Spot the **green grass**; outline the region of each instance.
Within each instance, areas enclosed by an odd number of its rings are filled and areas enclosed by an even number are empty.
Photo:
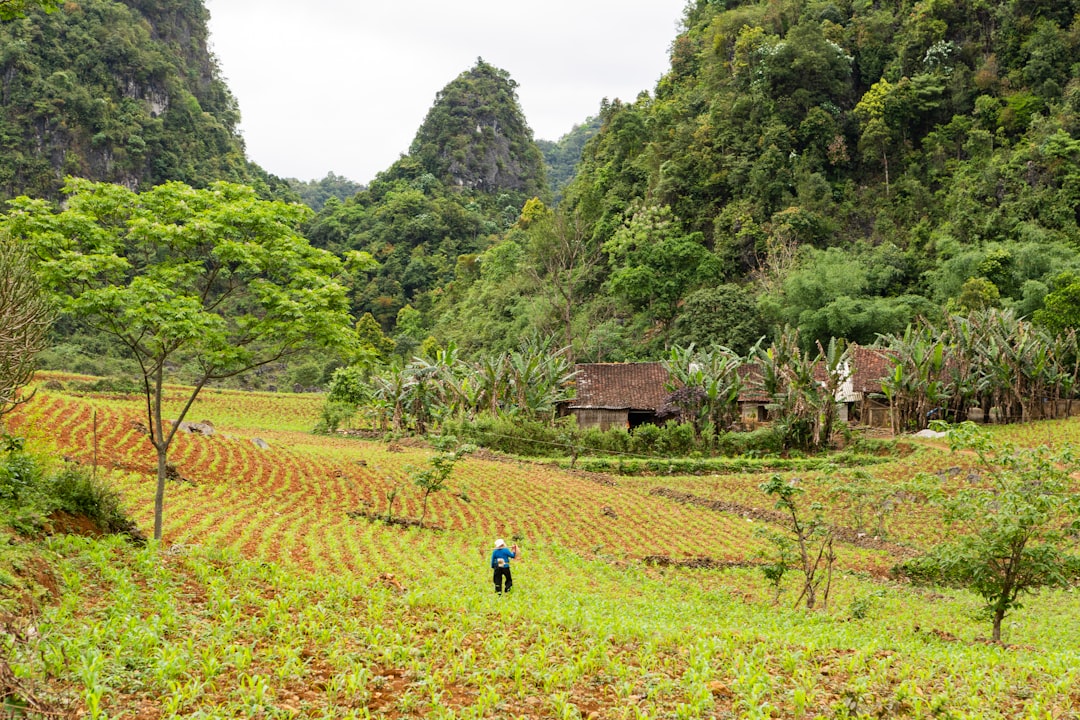
[[[586,559],[570,548],[542,547],[515,568],[515,593],[497,598],[487,587],[486,574],[473,554],[447,552],[434,559],[410,558],[392,578],[300,575],[210,548],[132,550],[117,541],[62,537],[51,540],[68,593],[42,617],[48,633],[35,652],[15,659],[18,673],[70,679],[88,711],[100,706],[100,717],[138,717],[138,708],[157,707],[165,717],[577,717],[597,709],[604,718],[955,716],[959,718],[1068,717],[1077,681],[1080,600],[1072,593],[1040,595],[1009,627],[1010,648],[979,642],[985,630],[971,598],[959,592],[939,595],[845,575],[838,578],[831,611],[792,610],[790,586],[779,606],[771,604],[758,574],[750,570],[683,572]],[[407,532],[399,540],[404,555],[411,543]]]

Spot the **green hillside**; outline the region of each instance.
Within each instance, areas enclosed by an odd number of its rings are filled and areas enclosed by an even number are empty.
[[[869,344],[880,333],[901,331],[913,318],[999,305],[1031,318],[1045,305],[1065,308],[1078,270],[1080,127],[1080,36],[1075,3],[829,2],[690,2],[682,30],[672,45],[671,68],[653,90],[632,101],[604,101],[599,132],[584,147],[582,161],[561,194],[557,215],[574,231],[575,267],[553,267],[549,244],[524,222],[461,255],[457,241],[445,245],[443,271],[410,281],[408,299],[437,340],[496,350],[506,337],[532,331],[562,337],[569,326],[576,355],[594,360],[656,357],[671,343],[712,338],[743,344],[750,330],[725,330],[796,325],[807,343],[834,335]],[[420,137],[439,137],[431,122],[453,131],[449,113],[432,113]],[[446,154],[424,153],[435,179],[446,180]],[[389,236],[407,236],[415,216],[387,226]],[[558,306],[567,295],[575,299],[570,317]],[[1063,325],[1074,326],[1080,316],[1070,309]]]
[[[561,198],[562,191],[575,175],[578,162],[580,161],[585,144],[600,130],[600,118],[595,116],[589,118],[581,124],[575,126],[557,141],[537,140],[537,144],[543,154],[551,189],[557,200]]]
[[[66,174],[145,188],[174,179],[198,186],[220,179],[258,184],[266,191],[287,188],[248,161],[238,131],[239,109],[208,50],[207,12],[201,0],[85,0],[65,3],[49,14],[30,6],[26,15],[0,24],[0,199],[23,194],[55,198]]]
[[[304,230],[314,244],[334,251],[367,253],[349,266],[353,316],[370,312],[406,360],[426,339],[470,353],[506,351],[528,336],[557,337],[583,360],[655,359],[674,344],[721,342],[740,351],[784,325],[796,326],[805,345],[837,335],[867,345],[883,333],[899,333],[913,320],[1000,306],[1057,331],[1080,325],[1080,54],[1077,2],[806,2],[690,2],[671,50],[671,70],[633,100],[603,101],[598,116],[551,145],[535,143],[508,73],[480,59],[439,91],[408,152],[364,189],[335,176],[307,184],[274,179],[246,160],[236,126],[239,111],[206,49],[206,11],[199,0],[154,3],[87,0],[45,14],[30,3],[28,16],[0,23],[0,195],[55,196],[65,173],[142,187],[177,179],[199,187],[217,178],[248,182],[265,195],[305,201],[321,210]]]

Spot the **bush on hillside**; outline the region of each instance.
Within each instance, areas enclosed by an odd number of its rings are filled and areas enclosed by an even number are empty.
[[[62,510],[72,514],[86,516],[105,532],[116,533],[128,532],[133,528],[133,524],[123,510],[119,493],[91,475],[90,471],[81,466],[68,464],[55,474],[43,476],[41,500],[46,512]]]
[[[73,392],[108,393],[130,395],[137,395],[143,393],[143,386],[131,376],[108,376],[89,381],[72,381],[68,383],[68,389]]]
[[[135,525],[124,512],[119,494],[85,468],[74,464],[65,464],[57,470],[51,470],[47,459],[27,451],[22,440],[8,436],[0,436],[0,505],[9,524],[23,530],[42,527],[42,518],[59,511],[88,518],[104,532],[127,534],[137,539],[141,537]]]
[[[553,427],[543,422],[483,414],[472,420],[451,420],[444,423],[444,431],[458,436],[471,443],[493,450],[515,455],[545,457],[611,456],[628,455],[642,459],[716,455],[762,457],[777,455],[782,451],[782,435],[776,430],[769,427],[745,433],[725,433],[715,434],[711,426],[706,426],[699,437],[695,437],[692,426],[684,423],[648,424],[639,425],[629,432],[622,428],[579,428],[572,417],[560,418]]]

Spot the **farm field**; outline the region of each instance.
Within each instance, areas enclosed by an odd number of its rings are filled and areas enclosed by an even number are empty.
[[[757,567],[773,501],[757,488],[767,476],[605,477],[479,453],[458,463],[450,491],[431,496],[425,529],[394,526],[362,516],[387,513],[386,493],[433,454],[428,448],[312,435],[321,397],[214,391],[203,395],[188,417],[215,423],[215,436],[179,434],[171,456],[179,478],[166,489],[164,541],[138,550],[119,540],[58,535],[47,542],[61,569],[59,601],[45,606],[35,624],[38,652],[9,660],[17,675],[40,679],[86,717],[551,718],[1080,718],[1080,596],[1068,591],[1042,592],[1006,620],[1005,647],[989,644],[978,598],[965,592],[917,588],[889,579],[890,567],[944,536],[940,518],[914,496],[901,495],[883,522],[834,488],[844,471],[799,474],[808,500],[821,502],[831,523],[854,530],[875,525],[837,545],[837,568],[828,609],[795,610],[796,578],[786,580],[778,601]],[[43,390],[8,423],[11,429],[107,475],[142,528],[152,526],[154,460],[139,399]],[[919,471],[937,473],[943,483],[966,481],[972,462],[928,443],[866,471],[899,486]],[[495,536],[521,544],[511,595],[495,597],[486,560]],[[1080,440],[1080,422],[995,429],[1019,442]],[[419,518],[420,493],[405,485],[394,507],[394,517]]]

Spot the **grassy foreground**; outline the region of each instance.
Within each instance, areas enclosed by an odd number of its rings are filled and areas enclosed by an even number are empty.
[[[173,458],[182,481],[168,485],[165,542],[137,549],[116,538],[50,537],[36,551],[54,570],[37,570],[44,596],[36,604],[8,596],[6,606],[39,609],[5,616],[4,657],[20,687],[32,688],[60,714],[99,718],[368,718],[844,718],[849,717],[1076,718],[1080,700],[1080,597],[1071,592],[1042,592],[1006,621],[1006,647],[990,644],[978,599],[966,593],[915,588],[887,579],[890,565],[942,534],[933,512],[917,503],[904,503],[889,517],[887,542],[841,547],[830,607],[813,611],[792,608],[798,589],[792,576],[778,600],[753,564],[764,546],[755,531],[772,502],[756,488],[764,477],[747,474],[698,477],[600,478],[527,463],[472,456],[455,469],[454,491],[433,496],[428,517],[437,529],[404,528],[348,514],[386,512],[386,491],[406,479],[406,464],[422,465],[430,450],[301,434],[316,421],[310,397],[264,396],[271,409],[256,407],[261,396],[215,392],[194,414],[219,428],[213,437],[183,436]],[[16,429],[78,462],[93,463],[96,409],[97,466],[123,494],[132,514],[145,528],[152,513],[152,453],[141,432],[138,400],[44,392],[16,418]],[[940,470],[944,482],[963,474],[966,459],[925,447],[869,471],[897,481],[922,469]],[[524,550],[511,596],[493,595],[486,556],[496,537],[516,538]],[[660,487],[727,502],[746,513],[679,503],[654,492]],[[1060,443],[1077,437],[1077,422],[1022,431]],[[828,470],[800,476],[809,496],[828,503]],[[394,515],[419,517],[418,492],[405,486]],[[12,566],[28,566],[26,545],[5,544],[0,559]],[[853,510],[836,501],[827,511],[841,525]],[[724,569],[678,567],[697,558]],[[643,560],[662,555],[676,564],[663,568]],[[250,441],[256,435],[271,445],[263,450]]]

